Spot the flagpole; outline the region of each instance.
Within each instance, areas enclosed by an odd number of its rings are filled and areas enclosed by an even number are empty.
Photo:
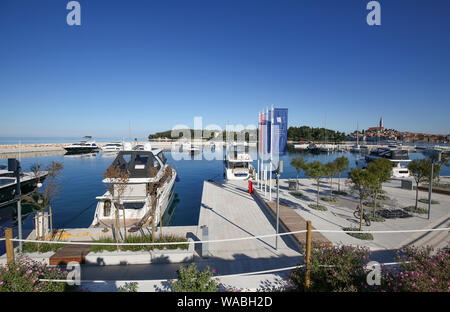
[[[261,165],[261,172],[262,180],[261,187],[261,191],[262,191],[264,187],[265,190],[264,182],[265,184],[265,177],[263,172],[264,170],[264,150],[265,146],[264,142],[265,138],[264,131],[265,130],[264,125],[264,113],[261,113],[261,145],[260,149]]]
[[[270,143],[269,141],[270,147],[270,153],[269,176],[269,201],[272,201],[272,172],[273,168],[272,161],[272,151],[273,131],[273,104],[271,105],[270,114],[268,115],[270,118],[270,126],[271,124],[270,131]]]
[[[260,159],[259,155],[260,137],[259,129],[260,117],[260,113],[258,113],[258,121],[257,126],[258,124],[257,133],[258,141],[259,143],[257,147],[257,175],[256,180],[259,187],[260,181]]]

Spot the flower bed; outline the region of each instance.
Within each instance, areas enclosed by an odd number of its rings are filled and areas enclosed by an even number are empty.
[[[162,239],[155,239],[154,243],[179,242],[181,244],[146,246],[147,245],[123,246],[119,246],[120,251],[149,251],[155,249],[188,249],[189,245],[182,243],[189,241],[185,238],[180,236],[169,235],[165,235]],[[152,240],[151,236],[129,235],[125,241],[121,241],[118,243],[152,243]],[[113,245],[91,245],[91,252],[112,251],[116,251],[117,247]],[[117,243],[112,237],[107,237],[109,238],[104,238],[92,241],[98,243]]]
[[[339,195],[341,195],[346,196],[348,193],[344,191],[332,191],[332,194]]]
[[[291,194],[293,196],[298,197],[302,197],[303,195],[304,194],[298,191],[290,191],[289,194]]]
[[[351,233],[351,231],[358,231],[360,230],[357,228],[350,227],[348,228],[343,228],[343,231],[350,231],[345,233],[353,237],[363,240],[373,240],[373,235],[370,233]]]
[[[55,282],[40,281],[40,279],[52,279],[57,280],[66,279],[68,272],[55,267],[50,267],[45,264],[24,257],[18,259],[13,263],[8,265],[0,266],[0,292],[61,292],[73,289],[67,283]]]
[[[38,243],[30,242],[24,242],[23,245],[23,250],[22,248],[23,253],[46,253],[51,251],[54,252],[63,247],[67,245],[63,244],[59,244],[41,243],[38,251]]]
[[[368,285],[367,280],[369,269],[365,269],[366,264],[370,261],[370,252],[368,248],[347,246],[340,246],[328,248],[313,249],[311,253],[310,274],[311,285],[309,289],[305,289],[305,266],[295,270],[291,275],[293,290],[302,291],[351,292],[365,292],[369,291],[380,292],[448,292],[450,288],[450,255],[448,250],[438,250],[434,255],[431,248],[424,248],[408,247],[398,252],[396,261],[400,263],[399,266],[381,266],[381,272],[380,285]]]
[[[403,208],[405,211],[419,214],[427,214],[428,212],[428,210],[423,208],[417,207],[417,209],[416,210],[415,206],[410,206]]]
[[[371,201],[367,201],[363,203],[364,205],[364,206],[372,208],[374,207],[374,203]],[[376,204],[376,208],[383,208],[383,204],[378,202]]]
[[[322,211],[326,211],[328,210],[325,206],[318,204],[320,205],[315,204],[311,204],[307,206],[310,208],[316,210]]]
[[[370,250],[364,247],[359,248],[348,246],[336,246],[328,248],[312,249],[311,253],[310,272],[310,277],[311,283],[309,291],[323,291],[328,292],[332,291],[336,292],[357,291],[363,286],[366,279],[364,267],[369,260]],[[297,291],[305,291],[305,267],[301,267],[294,271],[291,275],[292,282]]]
[[[426,198],[422,198],[418,200],[419,202],[427,204],[429,203],[429,200]],[[440,204],[440,202],[435,200],[431,200],[431,204]]]
[[[322,197],[321,199],[326,202],[338,202],[339,200],[338,198],[329,196],[325,196],[327,197]]]
[[[176,263],[189,262],[193,260],[194,252],[194,244],[192,244],[192,239],[184,239],[186,243],[184,244],[153,246],[120,246],[118,252],[116,246],[112,245],[104,246],[95,246],[96,248],[91,248],[92,251],[85,256],[85,264],[90,265],[113,265],[136,264],[165,263]],[[162,241],[154,240],[157,242],[164,242]],[[105,248],[98,248],[99,247],[107,247]],[[128,239],[127,242],[131,242]]]
[[[390,200],[392,199],[388,196],[384,194],[378,194],[376,198],[378,200]]]
[[[450,255],[448,251],[438,249],[436,253],[432,254],[433,249],[429,247],[425,248],[409,247],[400,251],[397,256],[397,260],[401,262],[400,267],[387,267],[383,268],[383,273],[382,284],[375,289],[384,291],[405,292],[450,292]]]

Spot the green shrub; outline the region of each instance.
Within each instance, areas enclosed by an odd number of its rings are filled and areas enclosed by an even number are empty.
[[[381,285],[368,285],[366,265],[370,260],[370,250],[364,247],[341,246],[327,248],[315,249],[311,250],[310,275],[310,286],[309,291],[344,292],[366,291],[383,292],[448,292],[450,283],[450,254],[448,250],[438,249],[436,253],[432,253],[433,249],[429,247],[408,247],[398,251],[396,259],[400,266],[381,266]],[[295,270],[290,277],[296,291],[305,291],[305,266]]]
[[[137,292],[138,287],[138,283],[136,282],[129,282],[131,283],[126,282],[124,286],[119,287],[117,291],[120,292]]]
[[[181,244],[183,242],[187,242],[186,238],[179,236],[170,235],[166,235],[162,237],[164,238],[155,239],[154,243],[180,242],[180,244],[166,245],[157,245],[153,246],[143,245],[131,245],[119,246],[120,251],[147,251],[155,249],[178,249],[176,248],[184,249],[188,249],[188,244]],[[140,235],[129,235],[125,241],[121,241],[118,243],[152,243],[151,235],[146,236]],[[90,249],[92,252],[111,251],[116,251],[117,247],[114,245],[91,245]],[[99,243],[116,243],[116,241],[111,237],[94,240],[92,242]]]
[[[339,200],[338,198],[329,196],[325,196],[327,197],[322,197],[321,199],[326,202],[338,202]]]
[[[433,187],[437,187],[441,188],[450,189],[450,183],[441,183],[433,182]],[[425,186],[429,187],[429,183],[427,184],[422,184]]]
[[[37,247],[38,243],[30,242],[27,242],[23,243],[23,253],[31,253],[36,252],[43,253],[51,251],[55,252],[66,245],[64,244],[41,243],[39,247],[39,252]]]
[[[405,211],[419,214],[427,214],[428,212],[428,210],[423,208],[417,207],[417,209],[416,210],[415,206],[410,206],[403,208]]]
[[[366,273],[364,268],[369,259],[370,252],[368,248],[363,247],[341,246],[327,247],[329,248],[312,249],[311,253],[310,272],[310,286],[309,291],[330,292],[357,291],[366,283]],[[301,291],[305,291],[305,266],[295,270],[291,275],[291,281],[296,286],[296,290]]]
[[[422,198],[418,200],[419,202],[427,204],[429,203],[429,200],[426,198]],[[431,202],[431,204],[440,204],[440,202],[432,199]]]
[[[343,228],[343,231],[351,231],[346,233],[347,234],[353,237],[363,240],[373,240],[373,235],[370,233],[350,233],[353,231],[359,231],[359,228],[349,227],[347,228]]]
[[[369,219],[370,221],[375,222],[384,222],[385,220],[385,218],[377,214],[373,215],[374,214],[370,213],[366,215]]]
[[[327,211],[327,207],[324,206],[319,204],[320,205],[315,204],[312,204],[308,205],[309,208],[322,211]]]
[[[383,194],[378,194],[376,198],[378,200],[390,200],[392,199],[388,196]]]
[[[304,194],[299,191],[291,191],[288,193],[296,197],[302,197],[303,195]]]
[[[341,195],[346,196],[348,193],[344,191],[332,191],[332,194],[339,195]]]
[[[372,208],[374,207],[374,203],[371,201],[367,201],[363,203],[364,205],[364,206]],[[383,204],[378,202],[376,204],[377,209],[378,208],[383,208]]]
[[[381,286],[374,288],[382,291],[405,292],[448,292],[450,283],[450,255],[448,251],[438,249],[436,253],[432,254],[433,249],[430,247],[408,247],[398,252],[397,259],[400,263],[400,267],[389,267],[383,268]]]
[[[68,272],[56,267],[50,267],[44,264],[37,262],[25,257],[16,259],[14,263],[4,266],[0,266],[0,292],[61,292],[70,290],[73,288],[64,282],[56,282],[40,281],[40,279],[48,279],[57,280],[66,279]]]
[[[203,271],[199,271],[194,263],[191,263],[188,267],[180,266],[179,270],[177,270],[177,280],[175,281],[172,280],[169,282],[174,292],[217,292],[219,287],[218,281],[212,277],[215,270],[211,271],[208,265]]]

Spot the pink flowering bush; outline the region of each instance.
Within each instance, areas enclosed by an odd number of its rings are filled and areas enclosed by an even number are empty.
[[[40,263],[27,258],[19,258],[12,264],[4,266],[0,266],[0,292],[60,292],[69,290],[69,286],[64,282],[52,282],[40,281],[40,279],[53,279],[57,280],[66,279],[67,272],[55,267],[50,267],[45,264]]]
[[[382,278],[381,285],[378,289],[382,291],[388,291],[395,292],[399,291],[406,292],[450,292],[450,255],[448,250],[442,250],[438,249],[433,255],[431,246],[425,248],[409,247],[400,251],[398,257],[398,261],[402,263],[397,267],[383,267],[382,272]]]
[[[399,251],[397,257],[398,266],[381,266],[381,285],[368,285],[367,281],[368,271],[364,268],[369,261],[370,251],[366,248],[346,246],[317,249],[313,249],[311,253],[310,276],[310,286],[309,291],[350,292],[356,291],[391,292],[450,292],[450,255],[448,250],[437,250],[434,254],[431,247],[408,247]],[[305,267],[301,267],[291,274],[292,281],[295,286],[292,290],[305,291]]]
[[[370,251],[364,247],[340,246],[334,246],[329,248],[311,249],[310,278],[311,281],[309,291],[335,292],[356,291],[360,290],[366,282],[366,277],[365,264],[369,261]],[[296,290],[301,291],[305,291],[305,267],[301,267],[294,271],[291,275],[292,284],[296,286]],[[306,265],[305,261],[303,264]]]

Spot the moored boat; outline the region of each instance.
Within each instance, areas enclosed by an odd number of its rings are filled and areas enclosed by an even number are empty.
[[[158,224],[167,209],[173,200],[174,194],[174,186],[177,174],[176,170],[169,165],[165,156],[161,149],[152,149],[150,144],[145,144],[143,150],[137,150],[127,149],[119,152],[117,156],[111,165],[112,168],[119,168],[122,173],[127,173],[128,177],[125,185],[121,184],[119,178],[105,178],[103,182],[111,185],[111,189],[107,191],[101,196],[97,197],[98,202],[91,227],[115,227],[116,217],[117,212],[119,225],[123,228],[124,218],[126,228],[135,227],[142,227],[151,223]],[[116,197],[120,194],[120,189],[123,189],[120,198]],[[111,194],[111,190],[115,195]]]
[[[224,175],[227,180],[245,180],[250,179],[254,172],[254,169],[251,163],[252,161],[250,155],[246,153],[241,153],[233,152],[231,153],[227,153],[226,158],[224,161]]]

